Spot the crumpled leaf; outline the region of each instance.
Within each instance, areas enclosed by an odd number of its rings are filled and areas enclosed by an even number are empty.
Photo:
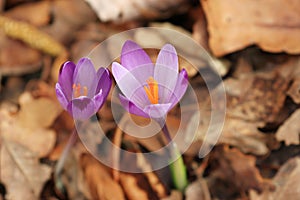
[[[299,125],[300,119],[300,109],[298,109],[282,124],[284,125],[281,125],[276,133],[276,139],[280,141],[284,141],[286,145],[292,145],[290,144],[299,145],[300,143],[300,129]]]
[[[260,191],[264,184],[264,180],[261,175],[259,171],[256,167],[256,158],[251,155],[246,155],[241,152],[236,148],[230,149],[226,147],[215,148],[211,155],[209,163],[210,162],[214,163],[211,173],[209,176],[208,183],[211,193],[216,194],[224,198],[231,196],[231,193],[234,193],[236,191],[245,192],[250,189],[254,189]],[[228,184],[230,186],[228,189]]]
[[[300,79],[299,75],[294,78],[296,79],[294,79],[292,84],[287,92],[288,95],[292,98],[295,103],[300,104]]]
[[[291,159],[284,164],[273,179],[272,182],[275,188],[267,188],[260,194],[253,190],[250,191],[250,199],[253,200],[275,200],[300,199],[300,192],[299,188],[300,180],[300,158],[298,157],[294,157],[296,158]]]
[[[1,155],[1,180],[5,185],[7,192],[6,198],[9,199],[20,200],[24,199],[37,200],[39,199],[39,195],[44,184],[50,177],[51,172],[51,168],[45,165],[40,164],[39,161],[38,156],[27,148],[20,144],[15,142],[6,140],[7,139],[2,138]]]
[[[278,115],[283,105],[286,98],[286,90],[288,86],[288,81],[279,75],[272,75],[271,73],[264,77],[257,75],[250,75],[242,77],[238,79],[228,79],[224,82],[227,94],[228,100],[228,110],[227,114],[230,116],[254,122],[270,123],[276,121]]]
[[[1,136],[5,138],[10,141],[16,142],[24,146],[33,152],[35,152],[39,157],[43,157],[49,154],[53,148],[55,144],[56,140],[56,134],[54,130],[48,128],[52,123],[57,116],[58,116],[59,112],[55,112],[55,108],[53,106],[51,111],[45,112],[47,106],[51,107],[52,104],[47,101],[49,103],[37,105],[32,104],[32,109],[20,111],[19,113],[15,114],[11,113],[9,109],[5,107],[1,107],[0,112],[0,126]],[[43,119],[44,121],[37,124],[39,122],[39,118]],[[35,99],[31,101],[35,104]],[[22,110],[22,105],[20,109]],[[25,119],[21,117],[22,115]],[[46,116],[49,115],[49,118]],[[61,108],[57,109],[60,110]]]
[[[295,0],[275,0],[271,2],[267,0],[260,1],[244,0],[246,1],[232,0],[227,1],[219,0],[206,0],[201,2],[208,22],[209,40],[209,44],[212,51],[216,56],[220,56],[242,49],[247,46],[255,44],[261,47],[263,50],[271,52],[285,52],[295,54],[300,52],[300,45],[299,34],[300,28],[299,24],[300,20],[299,15],[300,2]]]
[[[206,182],[204,181],[206,180],[198,180],[188,185],[185,192],[186,198],[184,199],[189,200],[211,200],[210,193]]]
[[[52,99],[44,97],[39,97],[41,98],[34,99],[30,93],[25,92],[20,96],[19,101],[21,109],[20,110],[18,114],[18,121],[20,125],[31,129],[46,128],[48,128],[54,121],[61,112],[62,110],[61,106],[57,102],[52,100]]]
[[[92,199],[116,199],[120,200],[125,199],[124,193],[123,192],[120,186],[113,180],[108,168],[98,161],[96,160],[92,157],[86,154],[83,154],[80,160],[80,164],[83,170],[84,175],[87,183],[90,189],[90,194],[91,192]]]
[[[187,10],[190,6],[188,1],[184,0],[167,0],[163,1],[155,0],[150,1],[144,0],[132,0],[128,1],[116,0],[111,1],[101,0],[85,0],[89,3],[96,13],[101,21],[105,22],[110,21],[115,21],[117,22],[140,18],[149,19],[165,18],[170,16],[172,14],[182,12]]]

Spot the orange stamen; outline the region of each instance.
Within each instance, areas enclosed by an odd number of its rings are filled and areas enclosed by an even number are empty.
[[[88,92],[88,88],[86,86],[82,87],[81,86],[78,82],[77,86],[76,84],[73,84],[72,89],[73,87],[73,94],[74,98],[77,98],[81,96],[87,96]]]
[[[144,86],[144,89],[151,104],[158,104],[159,97],[158,92],[158,84],[156,80],[155,81],[153,77],[149,77],[149,79],[147,81],[148,87],[146,86]]]

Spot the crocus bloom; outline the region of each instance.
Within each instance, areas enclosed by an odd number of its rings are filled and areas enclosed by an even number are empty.
[[[73,117],[74,119],[85,120],[89,118],[97,112],[101,107],[105,101],[110,90],[112,82],[110,75],[108,70],[104,68],[99,68],[97,73],[90,59],[86,58],[81,58],[76,66],[73,62],[68,61],[64,63],[60,70],[58,81],[56,85],[56,94],[59,101],[63,108],[69,112]]]
[[[120,101],[127,111],[133,114],[149,118],[160,119],[164,118],[169,110],[173,108],[177,104],[184,94],[188,85],[187,71],[183,69],[179,74],[178,57],[175,49],[170,43],[163,46],[159,53],[155,65],[145,51],[138,45],[132,41],[126,41],[122,48],[121,60],[121,64],[114,62],[112,65],[112,73],[123,95],[120,95]]]

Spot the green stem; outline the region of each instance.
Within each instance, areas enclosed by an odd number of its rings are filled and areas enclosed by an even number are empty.
[[[171,159],[172,161],[175,157],[176,160],[170,164],[170,168],[172,176],[174,187],[175,185],[175,188],[181,191],[184,191],[188,183],[187,176],[186,168],[184,164],[183,159],[177,146],[175,142],[172,142],[172,139],[166,124],[165,123],[162,127],[162,130],[169,143],[171,144]]]
[[[59,159],[55,167],[54,176],[55,186],[57,190],[63,193],[64,193],[64,189],[63,184],[61,178],[61,174],[63,170],[64,165],[67,157],[72,147],[76,143],[78,136],[76,129],[75,127],[74,129]]]

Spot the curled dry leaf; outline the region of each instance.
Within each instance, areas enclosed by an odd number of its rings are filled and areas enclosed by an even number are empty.
[[[29,23],[39,27],[39,26],[43,26],[47,25],[50,21],[51,15],[50,17],[51,2],[49,1],[41,1],[39,2],[32,2],[20,5],[8,10],[8,11],[4,13],[5,16],[18,20],[29,22]]]
[[[246,155],[242,153],[237,149],[230,149],[226,147],[222,147],[216,149],[211,155],[210,159],[213,159],[208,162],[216,162],[211,175],[209,177],[209,186],[213,194],[218,190],[225,186],[220,184],[224,181],[226,185],[231,185],[229,192],[231,190],[235,191],[235,187],[238,191],[245,192],[249,190],[249,189],[262,190],[263,184],[264,184],[264,180],[261,175],[259,171],[256,167],[256,158],[250,155]],[[223,188],[225,193],[224,196],[228,193],[225,188]]]
[[[53,148],[55,144],[56,138],[56,132],[48,128],[52,123],[57,116],[58,116],[59,112],[55,112],[55,109],[60,110],[55,103],[49,101],[48,98],[44,103],[42,97],[39,101],[38,99],[32,99],[29,93],[24,93],[23,97],[27,96],[29,98],[30,102],[28,106],[30,107],[30,103],[34,103],[31,105],[32,109],[25,108],[21,106],[21,110],[18,114],[13,114],[9,112],[9,108],[1,108],[0,113],[0,122],[1,136],[5,138],[10,141],[13,141],[22,145],[34,152],[40,157],[48,155]],[[49,108],[53,109],[51,111],[45,112]],[[40,118],[44,120],[39,123]]]
[[[47,166],[40,164],[38,156],[27,148],[20,144],[13,141],[9,141],[2,137],[1,154],[1,180],[4,184],[6,188],[7,192],[6,199],[25,199],[38,200],[42,188],[44,184],[50,177],[51,172],[51,168]]]
[[[119,184],[118,184],[113,180],[108,168],[98,161],[89,155],[85,154],[83,154],[80,160],[80,164],[84,172],[84,176],[87,183],[90,189],[90,194],[91,192],[92,199],[112,199],[125,200],[125,197],[123,192]]]
[[[300,118],[300,109],[298,109],[281,125],[276,133],[276,139],[280,141],[284,141],[286,145],[292,145],[290,144],[299,145],[300,143],[300,128],[298,122],[299,124]]]
[[[253,200],[273,200],[300,199],[300,192],[299,188],[300,180],[300,158],[298,157],[294,157],[296,158],[291,159],[284,164],[273,179],[272,182],[275,188],[275,189],[266,188],[261,194],[259,194],[255,191],[251,190],[250,193],[250,199]]]
[[[148,180],[146,178],[143,174],[133,173],[129,173],[121,172],[120,175],[120,183],[126,195],[129,200],[149,200],[147,199],[159,200],[159,198],[155,192],[154,192],[149,184]]]
[[[275,74],[266,74],[266,77],[257,75],[251,75],[241,77],[237,80],[231,79],[227,79],[225,82],[224,81],[228,99],[228,110],[227,114],[230,116],[254,122],[258,122],[269,123],[276,122],[278,116],[286,98],[286,92],[288,85],[288,81],[279,75]]]
[[[212,51],[216,56],[220,56],[242,49],[247,46],[256,44],[264,50],[272,52],[285,52],[295,54],[300,52],[300,42],[298,38],[300,30],[299,24],[300,20],[299,14],[300,2],[293,0],[277,0],[270,2],[267,0],[260,1],[258,2],[250,0],[243,1],[235,0],[226,1],[220,0],[206,0],[201,2],[203,7],[208,21],[208,29],[210,37],[209,44]]]
[[[287,92],[288,95],[292,98],[295,103],[300,104],[300,79],[299,75],[294,78],[296,79],[294,79],[292,84]]]
[[[189,200],[211,200],[210,193],[207,184],[205,180],[198,180],[188,185],[185,192],[186,198],[184,199]]]
[[[85,0],[89,3],[96,13],[101,21],[105,22],[110,21],[117,21],[115,22],[125,21],[133,19],[152,19],[165,18],[171,16],[172,14],[186,11],[190,6],[189,1],[185,0],[168,0],[164,1],[154,0],[150,1],[144,0],[131,0],[127,1],[117,0],[112,1],[100,0]]]
[[[18,121],[20,125],[31,129],[46,128],[47,128],[52,125],[54,121],[57,117],[62,111],[62,109],[60,105],[55,101],[49,98],[43,97],[39,97],[41,98],[34,99],[30,93],[25,92],[20,96],[19,100],[20,106],[20,110],[18,114]]]
[[[245,120],[238,119],[227,117],[219,140],[218,143],[229,144],[238,148],[244,152],[245,153],[252,153],[256,155],[263,155],[268,154],[269,150],[267,146],[268,140],[269,142],[271,138],[272,137],[265,134],[264,134],[257,129],[258,125],[258,124],[245,121]]]

